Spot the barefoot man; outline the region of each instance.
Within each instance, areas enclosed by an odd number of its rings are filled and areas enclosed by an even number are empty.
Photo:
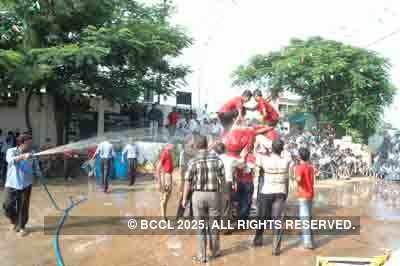
[[[172,155],[174,147],[173,144],[167,144],[160,156],[160,158],[156,168],[156,183],[158,188],[161,193],[160,205],[161,207],[161,216],[166,220],[166,212],[168,201],[170,197],[172,189],[172,175],[174,168],[173,158]]]

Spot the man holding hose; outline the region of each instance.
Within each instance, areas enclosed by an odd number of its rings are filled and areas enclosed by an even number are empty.
[[[7,174],[7,178],[5,186],[5,200],[3,204],[3,209],[6,217],[10,220],[11,224],[10,229],[18,233],[22,236],[26,236],[27,232],[25,228],[29,218],[29,212],[30,198],[32,187],[32,182],[33,176],[41,176],[41,173],[38,160],[32,159],[32,152],[31,148],[32,144],[32,136],[25,134],[18,136],[17,143],[17,147],[8,149],[6,156],[6,160],[8,164]]]

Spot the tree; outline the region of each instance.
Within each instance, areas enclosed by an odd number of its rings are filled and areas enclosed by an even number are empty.
[[[270,87],[272,96],[276,97],[281,91],[288,90],[303,97],[303,104],[306,110],[314,114],[318,124],[323,120],[331,122],[337,127],[342,128],[354,136],[360,136],[364,141],[373,133],[386,105],[391,104],[396,90],[389,80],[390,65],[386,59],[381,57],[375,52],[333,41],[316,37],[306,40],[293,39],[288,46],[265,55],[257,55],[251,58],[249,64],[239,66],[234,73],[234,85],[247,85],[254,84],[259,87]]]
[[[173,9],[170,4],[148,6],[133,0],[45,0],[39,1],[9,0],[7,7],[3,8],[8,17],[18,18],[10,21],[0,21],[0,29],[5,28],[7,34],[15,38],[9,38],[0,44],[0,68],[5,70],[0,77],[0,90],[25,90],[28,94],[26,108],[28,129],[30,124],[29,113],[29,96],[44,88],[54,99],[56,108],[55,112],[58,144],[63,143],[64,130],[70,111],[70,97],[94,94],[115,101],[133,101],[142,95],[146,88],[161,94],[171,94],[175,89],[184,84],[184,79],[189,70],[187,66],[171,64],[172,59],[180,55],[181,51],[191,44],[191,40],[180,27],[170,25],[167,19]],[[9,34],[8,29],[12,23],[19,23],[18,32],[11,31],[14,35]]]

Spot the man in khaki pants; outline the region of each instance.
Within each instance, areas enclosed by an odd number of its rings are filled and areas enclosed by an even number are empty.
[[[184,193],[182,202],[182,206],[186,206],[189,193],[192,189],[193,193],[192,199],[194,215],[196,219],[200,219],[209,224],[209,228],[199,228],[197,236],[198,247],[197,256],[192,258],[199,262],[205,263],[210,259],[214,258],[220,255],[219,237],[219,233],[218,229],[210,228],[214,219],[218,219],[221,214],[221,207],[222,195],[225,184],[225,174],[223,162],[219,159],[215,153],[211,153],[207,151],[208,145],[206,136],[198,135],[194,141],[197,154],[190,162],[185,177],[185,182]],[[207,256],[207,242],[208,238],[211,252],[211,256]]]

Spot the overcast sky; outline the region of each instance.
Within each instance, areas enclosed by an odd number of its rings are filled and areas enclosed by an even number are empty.
[[[239,65],[244,63],[253,55],[257,53],[266,53],[280,48],[288,44],[289,40],[294,37],[305,38],[318,35],[323,37],[340,41],[357,46],[366,47],[378,39],[400,29],[400,1],[392,0],[341,0],[331,1],[309,0],[298,1],[288,0],[270,1],[262,0],[175,0],[177,12],[172,21],[185,27],[188,33],[194,38],[195,42],[191,48],[185,50],[180,61],[190,65],[194,71],[188,79],[188,90],[192,90],[194,106],[198,106],[199,98],[202,106],[207,102],[212,112],[230,96],[240,93],[241,89],[232,87],[231,73]],[[400,46],[400,33],[369,47],[389,59],[392,65],[392,80],[400,89],[400,54],[398,50]],[[400,119],[396,119],[400,102],[399,92],[392,107],[385,114],[385,119],[400,127]],[[201,98],[197,97],[200,88]]]

